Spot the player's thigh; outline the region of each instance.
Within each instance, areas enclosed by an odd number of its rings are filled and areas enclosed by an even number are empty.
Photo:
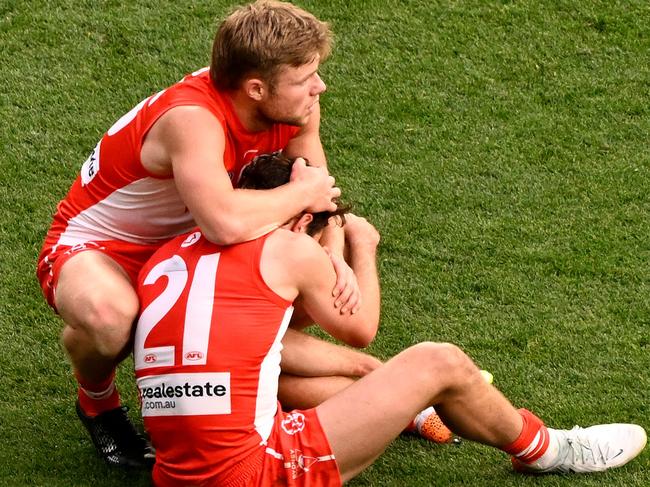
[[[344,481],[355,475],[373,461],[386,447],[395,438],[404,430],[416,414],[431,404],[431,400],[436,394],[435,367],[429,366],[434,362],[432,358],[436,353],[437,344],[420,344],[401,353],[385,364],[317,407],[318,416],[337,460]]]
[[[56,284],[55,303],[58,313],[69,326],[86,328],[90,330],[104,326],[130,326],[138,311],[138,298],[128,275],[114,259],[99,251],[90,250],[76,254],[63,264]]]

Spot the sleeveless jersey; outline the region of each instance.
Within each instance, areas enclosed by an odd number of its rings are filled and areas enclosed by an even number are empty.
[[[277,398],[281,343],[293,309],[291,303],[278,296],[263,281],[259,267],[261,252],[267,236],[245,243],[224,247],[209,243],[199,231],[173,239],[161,247],[141,270],[137,289],[141,302],[141,313],[135,334],[134,353],[136,376],[145,426],[157,451],[157,459],[154,474],[177,479],[182,484],[210,480],[206,485],[222,485],[239,465],[260,455],[271,432],[278,407]]]
[[[59,204],[45,242],[44,249],[58,245],[69,246],[79,245],[89,241],[117,240],[138,244],[156,244],[192,229],[196,225],[179,195],[172,178],[163,178],[150,174],[142,165],[140,155],[145,136],[159,117],[175,106],[187,105],[200,106],[209,110],[220,121],[226,136],[224,163],[235,188],[242,168],[256,155],[284,149],[289,141],[299,130],[295,127],[277,123],[265,131],[255,133],[247,132],[237,117],[227,96],[215,89],[209,78],[208,67],[187,76],[174,85],[144,100],[117,121],[102,138],[82,166],[80,173],[67,195]]]

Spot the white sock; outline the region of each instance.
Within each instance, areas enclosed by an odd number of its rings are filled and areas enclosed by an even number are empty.
[[[549,442],[548,447],[546,451],[543,455],[531,464],[541,469],[546,469],[554,466],[557,462],[559,451],[559,439],[556,431],[551,428],[547,428],[548,433],[549,437]]]

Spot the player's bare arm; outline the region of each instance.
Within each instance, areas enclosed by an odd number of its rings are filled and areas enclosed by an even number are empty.
[[[344,258],[345,239],[342,226],[330,225],[325,230],[323,246],[327,248],[337,276],[336,282],[331,294],[337,305],[342,313],[356,312],[360,306],[362,297],[353,271],[347,264]],[[320,138],[320,103],[315,103],[308,121],[301,129],[297,136],[290,141],[284,152],[288,157],[305,157],[312,166],[327,167],[326,156]],[[294,165],[292,178],[301,170],[300,166]]]
[[[336,280],[336,275],[327,254],[313,238],[303,235],[279,231],[267,240],[262,263],[262,272],[265,280],[271,288],[287,299],[292,299],[299,295],[307,313],[326,331],[335,338],[355,347],[366,347],[374,338],[379,324],[379,286],[376,268],[376,244],[369,240],[363,245],[358,245],[358,251],[352,260],[352,266],[365,300],[356,314],[342,314],[331,304],[331,290]]]
[[[337,276],[337,280],[334,288],[332,292],[335,307],[339,308],[341,313],[356,313],[361,305],[362,299],[361,292],[354,272],[345,259],[349,259],[350,250],[346,245],[345,232],[343,226],[333,222],[326,227],[320,240],[321,244],[329,256]]]
[[[380,240],[379,232],[364,218],[352,214],[348,214],[342,231],[345,239],[347,256],[357,281],[365,279],[368,284],[375,283],[378,288],[365,291],[369,294],[363,298],[368,299],[367,306],[376,308],[378,313],[380,306],[380,296],[379,281],[377,277],[376,258],[376,249]],[[335,304],[341,306],[341,314],[349,311],[354,314],[358,311],[362,303],[360,299],[354,306],[349,300],[346,304],[344,298],[339,298]],[[365,272],[371,272],[373,276],[365,277],[361,274]]]
[[[338,225],[329,225],[325,231],[323,245],[331,251],[330,256],[337,275],[337,281],[332,293],[334,298],[339,300],[343,305],[341,312],[356,311],[360,303],[360,295],[354,274],[343,259],[345,240],[342,227]],[[288,157],[305,157],[311,166],[327,167],[327,159],[320,138],[320,104],[316,103],[308,121],[301,129],[297,136],[290,141],[284,152]],[[300,169],[294,165],[294,173]]]
[[[225,142],[223,129],[217,119],[205,108],[194,106],[175,107],[161,117],[149,133],[142,149],[143,165],[153,173],[160,176],[168,176],[173,174],[177,188],[183,200],[207,238],[216,243],[227,244],[249,240],[268,232],[302,210],[315,204],[323,206],[329,202],[328,210],[332,205],[331,200],[341,192],[333,186],[334,182],[323,170],[308,167],[290,184],[268,191],[239,190],[233,188],[223,162]]]

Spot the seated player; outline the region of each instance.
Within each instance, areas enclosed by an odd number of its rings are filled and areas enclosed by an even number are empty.
[[[305,311],[298,299],[295,303],[291,321],[282,341],[283,347],[278,393],[278,397],[284,409],[309,409],[320,404],[379,366],[381,361],[367,354],[345,347],[335,345],[299,331],[315,321]],[[264,154],[257,157],[254,164],[247,167],[240,176],[241,189],[270,190],[286,183],[290,180],[293,161],[277,154]],[[307,233],[317,238],[330,254],[329,246],[337,250],[330,258],[338,254],[344,255],[356,250],[357,243],[353,241],[342,242],[337,239],[341,216],[347,213],[347,208],[337,201],[340,209],[331,213],[324,212],[315,214],[307,227]],[[379,325],[380,301],[379,283],[376,268],[372,260],[373,283],[368,294],[363,296],[367,318],[363,326],[341,335],[342,342],[353,347],[365,347],[374,339]],[[428,408],[419,414],[405,430],[433,442],[446,443],[453,441],[453,434],[440,420],[433,408]],[[378,243],[379,236],[374,228],[369,225],[364,228],[371,233],[372,240]],[[341,312],[345,312],[345,306],[338,306]],[[333,219],[337,224],[326,224]],[[291,364],[288,372],[286,363]],[[345,299],[340,299],[339,303],[344,303]],[[347,248],[336,248],[342,245]]]
[[[515,469],[526,472],[593,472],[621,466],[636,457],[646,444],[646,433],[639,425],[611,424],[565,430],[548,429],[539,418],[527,410],[516,410],[503,395],[483,379],[479,370],[460,349],[451,344],[421,343],[406,350],[313,409],[282,412],[277,402],[281,341],[290,320],[293,302],[298,298],[308,314],[327,332],[338,339],[363,339],[376,310],[362,304],[358,313],[343,315],[331,306],[331,290],[336,277],[324,249],[305,233],[316,216],[304,212],[266,236],[241,244],[221,246],[211,243],[198,231],[171,241],[156,252],[140,273],[138,292],[142,306],[135,337],[134,359],[144,421],[158,454],[152,477],[156,486],[217,485],[221,486],[314,485],[340,485],[368,467],[419,411],[433,405],[446,424],[459,436],[499,448],[512,456]],[[376,231],[363,219],[348,215],[345,232],[352,245],[351,264],[364,297],[378,291],[375,269]],[[266,163],[283,162],[278,157],[265,159]]]

